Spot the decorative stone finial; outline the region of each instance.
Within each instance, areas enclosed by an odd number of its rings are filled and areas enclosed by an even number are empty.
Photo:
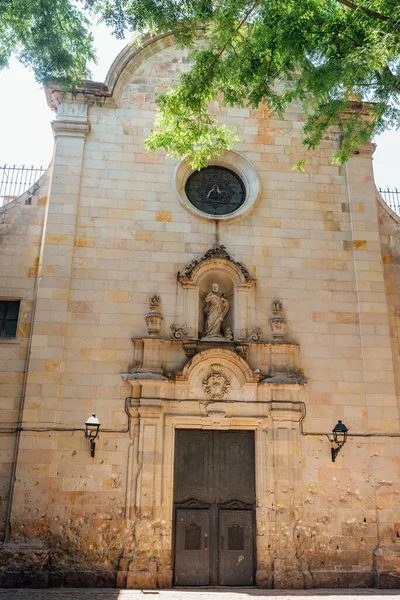
[[[281,300],[277,298],[274,298],[273,302],[272,300],[272,311],[273,315],[281,315],[281,314],[283,311],[283,304]]]
[[[156,294],[154,294],[150,297],[149,302],[149,306],[151,310],[158,310],[161,305],[161,299],[160,295]]]
[[[160,333],[163,317],[160,311],[161,303],[161,297],[157,294],[153,294],[149,300],[149,304],[150,312],[145,315],[145,320],[149,336],[153,337],[157,337]]]
[[[287,325],[286,319],[283,316],[283,304],[281,300],[276,297],[272,302],[272,314],[273,316],[269,318],[269,325],[271,329],[272,336],[275,340],[279,340],[284,338],[285,333]]]

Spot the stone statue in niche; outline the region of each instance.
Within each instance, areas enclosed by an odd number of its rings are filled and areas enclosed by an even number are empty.
[[[212,283],[212,291],[208,293],[205,299],[206,306],[204,310],[205,316],[205,330],[202,339],[222,338],[224,337],[221,333],[222,325],[223,321],[229,310],[229,302],[223,293],[219,294],[219,287],[217,283]]]

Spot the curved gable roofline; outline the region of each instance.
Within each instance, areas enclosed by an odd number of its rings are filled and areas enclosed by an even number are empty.
[[[46,84],[45,89],[47,102],[51,109],[57,112],[59,104],[63,102],[90,103],[103,104],[107,101],[119,106],[123,91],[137,68],[147,59],[167,48],[175,44],[175,37],[171,31],[153,36],[146,36],[139,45],[137,41],[133,40],[121,51],[113,62],[107,74],[105,82],[96,82],[89,80],[83,81],[78,87],[78,93],[74,95],[63,91],[55,82]]]
[[[136,69],[147,59],[160,52],[164,49],[175,44],[175,39],[172,32],[168,32],[154,36],[148,36],[143,39],[140,46],[136,40],[132,40],[119,54],[113,62],[106,76],[105,83],[116,103],[118,105],[124,89]]]

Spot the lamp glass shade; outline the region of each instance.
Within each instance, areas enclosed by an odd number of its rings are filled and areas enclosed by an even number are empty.
[[[100,426],[100,422],[96,416],[96,414],[92,414],[92,416],[88,418],[86,422],[85,421],[86,435],[88,437],[96,438],[98,434]]]
[[[332,431],[335,443],[339,446],[341,447],[346,442],[348,429],[342,422],[340,419]]]

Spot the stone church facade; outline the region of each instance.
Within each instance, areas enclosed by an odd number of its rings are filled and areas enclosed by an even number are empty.
[[[1,459],[1,515],[4,541],[1,547],[1,585],[73,585],[160,588],[178,585],[251,585],[280,588],[398,586],[392,569],[400,564],[399,468],[400,464],[399,396],[400,392],[400,221],[377,195],[372,172],[373,145],[363,147],[341,168],[329,161],[339,139],[334,130],[312,156],[304,174],[291,169],[301,157],[302,112],[294,106],[280,121],[263,106],[258,110],[220,108],[221,120],[237,129],[241,140],[236,149],[212,161],[207,169],[195,174],[186,162],[146,153],[143,143],[154,121],[156,96],[189,67],[188,55],[174,45],[173,35],[165,34],[124,50],[111,67],[106,84],[86,83],[74,97],[49,86],[46,99],[57,114],[53,124],[55,147],[51,167],[32,189],[0,210],[0,299],[2,308],[0,345]],[[333,462],[331,431],[340,419],[348,429],[347,440]],[[101,426],[93,454],[85,434],[85,421],[95,412]]]

